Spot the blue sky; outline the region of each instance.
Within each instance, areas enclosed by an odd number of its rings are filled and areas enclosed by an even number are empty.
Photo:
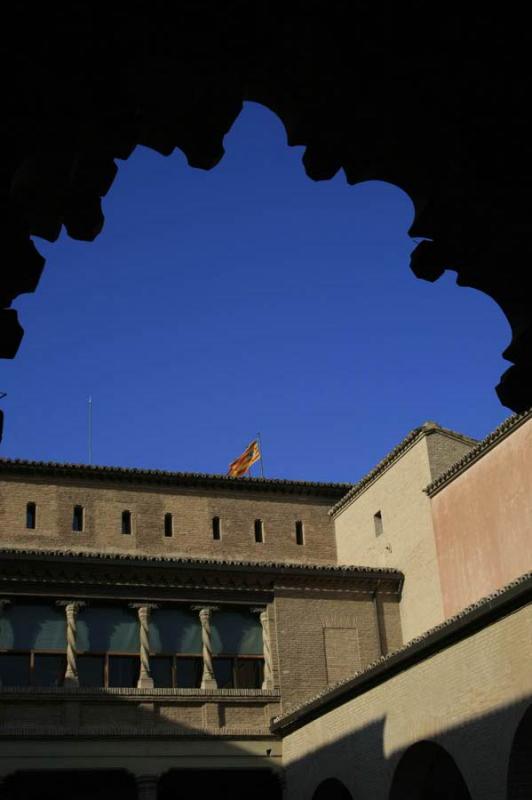
[[[221,473],[258,432],[262,432],[265,476],[328,481],[356,481],[412,428],[428,419],[481,438],[511,413],[500,405],[493,388],[508,365],[500,355],[511,337],[503,312],[486,295],[455,285],[455,273],[448,272],[434,285],[416,279],[409,269],[409,255],[415,244],[406,234],[414,216],[410,198],[396,187],[375,182],[349,187],[342,172],[333,181],[314,183],[306,177],[301,162],[303,148],[287,148],[283,125],[268,109],[249,103],[226,138],[224,160],[210,173],[190,168],[179,150],[167,159],[140,146],[126,162],[119,162],[119,173],[104,203],[106,227],[93,244],[74,242],[64,235],[54,244],[36,240],[47,262],[38,290],[15,302],[26,334],[15,361],[3,361],[0,388],[9,393],[2,403],[6,416],[2,456],[76,462],[87,462],[87,397],[93,396],[93,463]]]

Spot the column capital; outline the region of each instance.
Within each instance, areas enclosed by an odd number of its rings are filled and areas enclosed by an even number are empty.
[[[202,611],[217,611],[219,610],[219,606],[207,604],[202,604],[200,605],[195,605],[191,606],[191,609],[195,611],[201,612]]]
[[[76,612],[81,608],[86,606],[88,602],[81,600],[73,599],[69,600],[65,599],[56,600],[56,605],[60,607],[71,608]]]
[[[0,614],[2,614],[4,610],[7,606],[11,604],[11,599],[7,598],[0,598]]]
[[[142,609],[153,610],[159,608],[159,606],[157,603],[145,602],[130,602],[127,607],[138,610]]]
[[[157,800],[157,788],[159,779],[159,775],[145,774],[135,775],[135,779],[137,786],[139,800]]]

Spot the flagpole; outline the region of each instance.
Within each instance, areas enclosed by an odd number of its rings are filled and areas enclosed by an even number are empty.
[[[264,476],[263,455],[263,450],[260,432],[258,432],[257,435],[258,440],[259,444],[260,454],[261,476],[262,478],[266,477]]]

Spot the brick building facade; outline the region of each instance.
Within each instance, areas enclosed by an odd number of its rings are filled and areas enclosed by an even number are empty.
[[[532,421],[522,414],[482,444],[429,422],[413,431],[361,481],[353,485],[242,478],[1,460],[0,465],[0,793],[2,800],[80,799],[114,797],[166,800],[191,792],[237,797],[354,797],[401,798],[395,776],[415,743],[430,740],[429,758],[455,763],[445,748],[446,731],[488,714],[488,721],[475,730],[477,746],[491,719],[504,719],[510,736],[532,690],[520,666],[527,647],[529,581],[502,591],[503,573],[486,586],[498,598],[451,616],[446,599],[457,583],[445,560],[470,529],[461,527],[461,502],[448,501],[443,525],[441,503],[468,470],[471,497],[482,487],[484,466],[499,453],[495,468],[507,474]],[[529,492],[524,487],[512,496],[514,518],[522,516],[520,537],[526,539]],[[457,769],[443,786],[456,793],[468,769]],[[480,537],[476,533],[462,557],[471,565],[477,557]],[[473,694],[469,670],[481,671],[485,653],[491,657]],[[365,766],[355,780],[350,765],[355,754]],[[509,504],[504,481],[498,504]],[[491,531],[487,545],[504,532]],[[511,665],[503,653],[513,647]],[[522,572],[532,569],[524,555]]]

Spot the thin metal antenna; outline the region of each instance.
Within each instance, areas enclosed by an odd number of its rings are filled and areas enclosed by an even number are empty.
[[[89,465],[92,465],[92,430],[93,426],[92,419],[92,398],[93,397],[89,396],[88,401],[88,461]]]
[[[263,454],[263,450],[260,432],[257,435],[261,457],[260,459],[261,473],[261,477],[264,478]]]

